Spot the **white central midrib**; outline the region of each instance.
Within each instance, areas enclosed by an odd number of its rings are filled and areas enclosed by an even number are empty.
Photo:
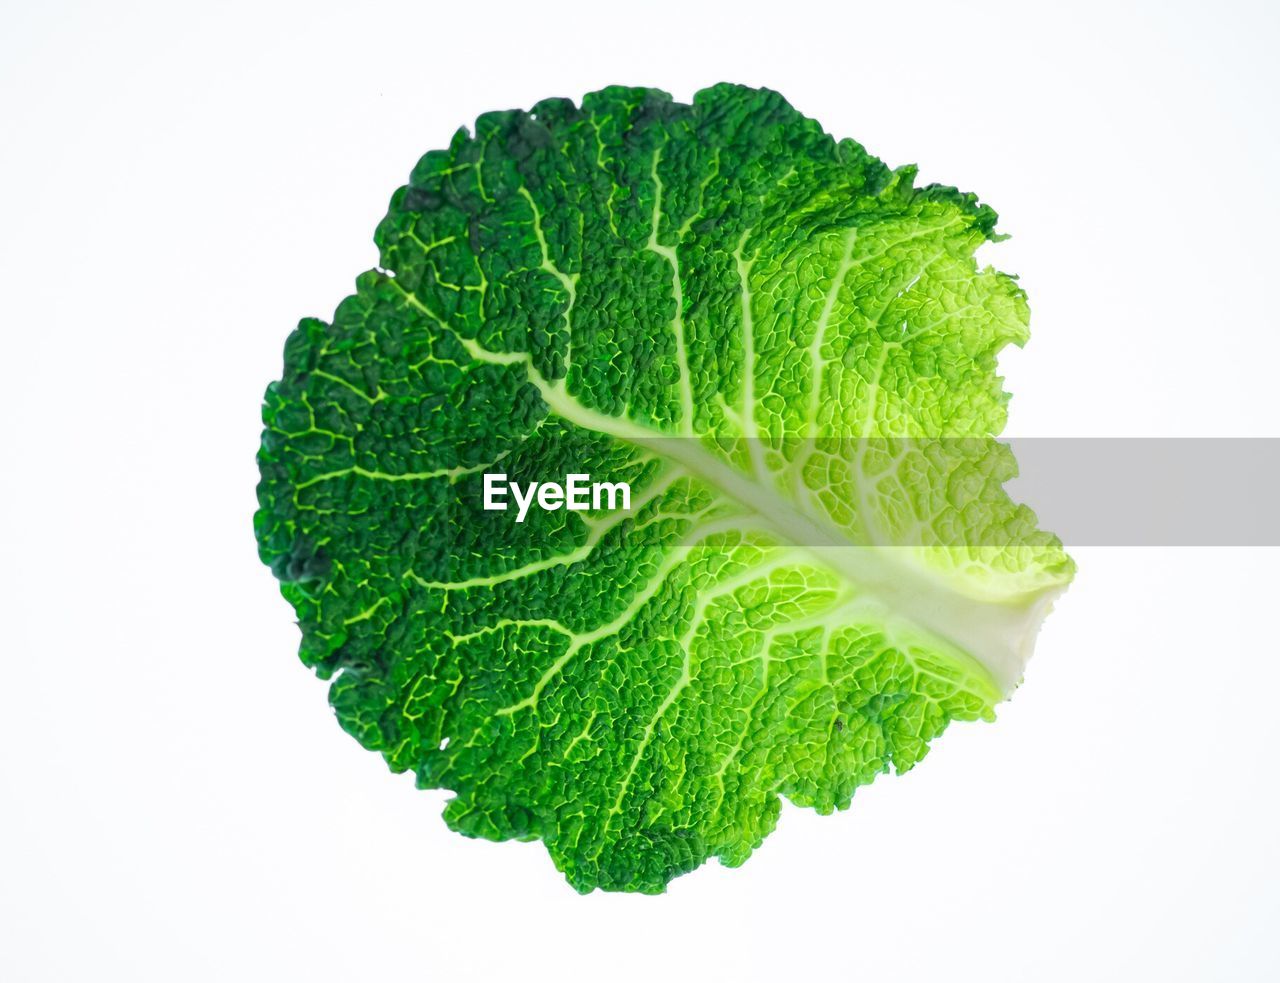
[[[828,520],[807,515],[790,502],[703,450],[694,439],[670,436],[587,407],[567,392],[563,382],[551,383],[534,368],[527,353],[495,353],[468,339],[461,339],[472,356],[482,361],[507,365],[522,364],[550,410],[565,421],[663,455],[749,509],[784,541],[853,583],[902,618],[973,659],[988,672],[997,688],[1006,695],[1018,685],[1040,623],[1061,589],[1035,592],[1001,602],[965,596],[909,561],[908,548],[863,546],[849,542]]]

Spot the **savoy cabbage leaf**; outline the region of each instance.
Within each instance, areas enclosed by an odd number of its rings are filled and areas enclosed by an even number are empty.
[[[975,249],[994,239],[995,212],[954,188],[914,186],[914,168],[889,169],[852,140],[836,141],[773,92],[720,84],[683,106],[656,89],[611,87],[573,103],[548,99],[527,112],[493,112],[420,161],[375,233],[382,267],[364,274],[329,322],[306,318],[286,343],[284,377],[267,389],[256,529],[261,552],[299,616],[302,660],[331,682],[330,700],[344,729],[424,787],[453,790],[444,818],[458,832],[493,839],[541,839],[575,888],[654,891],[713,856],[739,865],[777,823],[781,797],[824,812],[846,807],[857,786],[916,764],[950,721],[986,718],[1019,681],[1039,623],[1074,571],[1064,551],[1001,487],[1016,467],[998,436],[1007,409],[995,362],[1001,347],[1027,339],[1026,297],[1010,276],[976,265]],[[630,510],[532,511],[525,522],[481,507],[481,477],[496,470],[526,482],[582,471],[632,485]]]

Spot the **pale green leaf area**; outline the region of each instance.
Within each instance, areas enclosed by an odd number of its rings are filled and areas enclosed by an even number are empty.
[[[493,839],[541,839],[574,888],[654,892],[711,857],[740,865],[776,825],[782,797],[824,813],[847,807],[858,786],[913,767],[952,720],[986,719],[1019,682],[1040,622],[1074,571],[1059,542],[1002,491],[1017,465],[997,441],[1007,413],[996,355],[1027,338],[1027,300],[1013,278],[975,263],[975,250],[996,238],[994,211],[950,187],[914,187],[914,168],[889,169],[852,140],[836,141],[774,93],[721,84],[680,105],[658,90],[619,88],[487,116],[420,161],[376,232],[382,266],[364,274],[329,322],[306,318],[286,344],[284,377],[267,389],[257,539],[299,617],[302,660],[331,682],[330,700],[344,729],[424,787],[452,790],[444,819],[458,832]],[[532,511],[525,523],[480,507],[482,473],[497,470],[524,482],[583,472],[633,486],[630,511]]]

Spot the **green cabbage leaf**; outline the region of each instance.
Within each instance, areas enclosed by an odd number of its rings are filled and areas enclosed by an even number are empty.
[[[656,892],[713,856],[740,865],[778,822],[781,797],[824,813],[847,807],[857,786],[914,766],[951,720],[986,719],[1019,682],[1040,622],[1075,570],[1061,545],[1002,489],[1017,467],[998,436],[1007,415],[996,355],[1027,338],[1027,299],[1012,277],[977,264],[974,251],[997,237],[993,210],[951,187],[915,187],[913,167],[890,169],[851,140],[835,140],[773,92],[719,84],[682,105],[656,89],[611,87],[573,103],[552,98],[526,111],[493,112],[420,161],[376,231],[381,267],[361,275],[330,321],[304,319],[286,343],[284,376],[267,389],[256,531],[260,550],[298,614],[302,661],[330,682],[330,701],[343,728],[423,787],[452,790],[444,819],[467,836],[542,841],[574,888]],[[581,473],[632,487],[630,509],[493,511],[482,508],[482,477],[491,471],[525,483]]]

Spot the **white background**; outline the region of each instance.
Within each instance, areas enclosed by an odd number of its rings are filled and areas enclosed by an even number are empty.
[[[741,870],[708,865],[656,897],[573,894],[537,844],[488,844],[450,834],[438,817],[446,793],[416,792],[335,726],[321,684],[296,662],[292,614],[256,557],[252,529],[261,390],[279,371],[283,341],[300,315],[326,316],[376,258],[371,231],[414,162],[480,113],[620,82],[660,86],[681,99],[720,79],[772,86],[838,136],[853,136],[891,164],[919,161],[923,177],[978,191],[1014,236],[985,257],[1021,277],[1033,300],[1033,342],[1001,361],[1014,395],[1010,432],[1021,435],[1279,435],[1276,271],[1280,253],[1280,144],[1276,123],[1280,14],[1262,3],[1060,5],[683,3],[355,4],[6,4],[0,31],[1,527],[0,978],[7,980],[713,980],[1258,981],[1279,979],[1280,649],[1276,641],[1277,551],[1078,549],[1079,578],[1046,626],[1025,684],[994,725],[956,725],[915,772],[860,791],[850,812],[825,818],[787,807],[777,831]]]

